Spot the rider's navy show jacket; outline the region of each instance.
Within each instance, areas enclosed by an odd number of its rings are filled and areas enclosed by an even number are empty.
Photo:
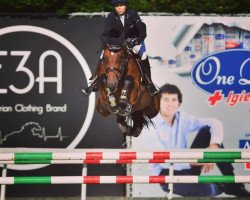
[[[133,38],[137,38],[139,45],[146,37],[146,26],[144,22],[143,23],[137,12],[133,9],[127,9],[125,14],[125,18],[124,27],[123,25],[118,14],[114,11],[108,14],[105,25],[105,28],[101,36],[101,39],[103,43],[103,46],[107,44],[110,38],[115,38],[124,37],[124,33],[126,37],[122,39]]]

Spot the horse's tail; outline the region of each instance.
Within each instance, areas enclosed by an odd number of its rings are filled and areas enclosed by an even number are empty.
[[[140,111],[137,111],[131,114],[131,117],[134,123],[133,128],[133,132],[135,133],[131,134],[136,137],[140,135],[141,131],[144,127],[148,128],[150,124],[151,125],[155,126],[154,125],[154,124],[152,120],[145,115],[143,111],[139,110]]]

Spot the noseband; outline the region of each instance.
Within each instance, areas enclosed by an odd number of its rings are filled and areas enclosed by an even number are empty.
[[[106,66],[106,76],[110,73],[112,72],[115,73],[116,76],[118,80],[120,80],[123,73],[123,70],[120,69],[116,67],[111,67],[113,66],[109,67]]]

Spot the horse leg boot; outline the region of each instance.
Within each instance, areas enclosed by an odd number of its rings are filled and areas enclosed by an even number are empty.
[[[143,80],[151,96],[154,96],[159,93],[159,89],[157,89],[155,85],[153,83],[151,79],[151,75],[150,64],[148,58],[145,59],[140,61],[142,64]]]
[[[129,76],[128,75],[125,79],[123,88],[122,89],[120,97],[118,104],[122,111],[123,110],[127,110],[125,111],[127,112],[122,114],[125,115],[132,110],[129,109],[131,109],[131,105],[129,105],[128,100],[128,95],[130,91],[129,91],[132,87],[134,83],[134,81],[133,77]]]
[[[92,93],[90,92],[97,92],[99,89],[99,87],[101,83],[100,79],[97,74],[98,74],[98,71],[100,66],[102,62],[102,60],[100,59],[96,69],[95,71],[95,75],[92,75],[90,79],[91,81],[92,79],[92,83],[90,84],[91,85],[85,88],[81,87],[83,88],[80,88],[81,92],[87,96],[88,96]]]

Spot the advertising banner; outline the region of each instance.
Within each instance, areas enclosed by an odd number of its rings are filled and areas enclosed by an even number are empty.
[[[250,90],[250,18],[246,17],[180,16],[161,16],[157,17],[149,16],[142,17],[147,26],[148,34],[146,41],[147,50],[150,60],[153,77],[154,82],[160,87],[167,83],[177,86],[182,95],[182,103],[178,98],[180,105],[176,105],[178,110],[171,128],[167,129],[168,125],[161,117],[156,119],[157,124],[155,127],[145,128],[142,134],[137,138],[133,138],[133,148],[147,151],[152,150],[183,150],[193,148],[193,144],[199,142],[200,137],[197,136],[200,134],[198,127],[202,125],[204,119],[215,120],[214,124],[219,123],[214,127],[210,127],[211,140],[207,138],[208,145],[219,141],[221,147],[228,149],[249,149]],[[133,188],[133,197],[162,197],[166,196],[168,192],[162,188],[159,184],[145,185],[136,184],[132,186]],[[249,163],[233,163],[223,168],[227,170],[222,170],[216,164],[213,170],[206,173],[202,172],[202,175],[225,175],[226,171],[230,171],[229,175],[249,175]],[[132,174],[143,175],[149,174],[158,175],[165,168],[168,172],[169,165],[160,164],[156,165],[150,164],[148,165],[132,165]],[[173,194],[177,196],[208,196],[213,194],[201,193],[197,186],[196,193],[192,194],[180,187],[174,186]],[[190,169],[190,164],[184,165],[174,164],[174,169],[177,174]],[[220,197],[234,195],[229,192],[223,191],[214,196]],[[170,113],[176,108],[164,106],[162,101],[161,106]],[[191,127],[192,119],[195,119],[196,124]],[[186,121],[186,125],[179,124],[186,119],[190,121]],[[249,191],[249,185],[245,183],[244,187]],[[167,112],[162,109],[162,113]],[[189,131],[187,129],[189,123]]]
[[[64,18],[44,16],[9,16],[0,18],[0,148],[59,148],[63,149],[86,148],[123,148],[124,137],[120,132],[113,117],[102,117],[95,110],[95,93],[89,97],[84,96],[79,89],[83,86],[85,87],[95,69],[101,53],[99,35],[104,26],[105,18],[100,16]],[[7,197],[14,196],[79,196],[81,191],[81,185],[61,185],[53,186],[37,185],[35,189],[31,189],[35,186],[7,186]],[[82,165],[54,165],[50,166],[30,165],[8,165],[8,176],[21,176],[27,173],[34,176],[43,175],[47,176],[58,175],[80,176],[82,172]],[[89,185],[87,191],[89,196],[108,195],[124,195],[124,186],[114,185],[117,190],[109,189],[107,185]],[[89,174],[103,175],[111,173],[124,174],[125,170],[120,166],[109,165],[95,166],[91,165],[87,168]]]
[[[37,16],[0,17],[0,148],[60,148],[64,149],[85,148],[100,148],[117,149],[126,148],[125,137],[117,127],[115,115],[104,117],[97,113],[95,109],[96,99],[95,93],[86,98],[80,91],[80,87],[85,86],[94,71],[101,54],[101,46],[99,35],[104,27],[105,17],[99,16],[64,18]],[[182,102],[178,110],[198,117],[212,119],[222,125],[219,130],[218,138],[213,137],[215,143],[221,140],[220,146],[228,149],[249,148],[250,142],[250,129],[249,125],[250,105],[250,17],[152,16],[141,16],[147,27],[147,36],[145,43],[150,62],[153,82],[160,87],[167,83],[177,86],[182,94]],[[7,186],[7,197],[17,196],[21,197],[36,196],[80,196],[81,185],[54,185],[18,186]],[[19,165],[17,166],[8,166],[8,176],[22,176],[26,175],[41,176],[81,176],[82,165],[73,165],[31,166]],[[125,185],[107,185],[87,185],[87,196],[125,196]],[[132,184],[132,197],[164,197],[168,194],[157,184]],[[125,175],[128,168],[123,165],[88,165],[88,175],[98,176],[109,175]],[[183,149],[190,148],[197,135],[198,130],[189,132],[183,141],[180,137],[167,138],[166,143],[171,140],[172,149]],[[147,141],[153,146],[147,146],[144,138],[145,132],[154,129],[144,129],[140,136],[132,139],[132,148],[140,151],[162,150],[162,146],[154,147],[152,138]],[[132,169],[132,175],[143,175],[147,176],[154,173],[151,165],[141,164],[133,164]],[[241,164],[232,163],[235,175],[249,175],[250,163]],[[220,169],[216,166],[205,175],[221,175]],[[217,197],[230,195],[221,192]],[[249,185],[245,183],[244,188],[250,191]]]

